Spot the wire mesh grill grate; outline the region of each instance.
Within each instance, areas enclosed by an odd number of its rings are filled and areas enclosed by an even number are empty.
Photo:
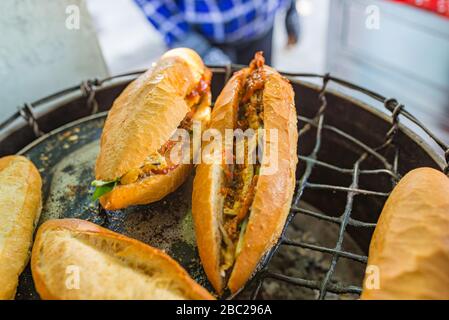
[[[251,297],[256,299],[265,279],[269,278],[320,291],[317,299],[324,299],[328,291],[339,294],[345,293],[360,294],[362,290],[359,286],[346,286],[330,283],[340,256],[361,263],[367,263],[367,257],[341,250],[347,225],[365,228],[374,228],[375,224],[351,219],[354,197],[359,194],[387,197],[389,193],[383,193],[376,191],[359,189],[359,175],[364,174],[387,174],[391,176],[394,184],[398,177],[397,169],[397,161],[393,161],[396,165],[392,165],[375,149],[385,149],[393,145],[394,135],[397,131],[398,116],[394,117],[392,127],[396,130],[390,130],[383,145],[378,148],[371,148],[359,140],[334,127],[325,125],[325,112],[327,107],[326,90],[330,79],[328,74],[323,77],[323,83],[319,94],[320,106],[315,116],[311,119],[299,116],[298,118],[300,125],[299,138],[314,127],[316,129],[315,144],[312,152],[308,156],[298,155],[300,159],[306,166],[304,172],[298,181],[293,200],[288,222],[277,245],[269,253],[265,262],[267,266],[280,246],[295,246],[330,254],[332,258],[328,269],[321,281],[297,278],[271,272],[267,269],[260,273],[256,279],[257,283]],[[296,214],[303,214],[337,224],[339,225],[338,237],[335,246],[331,248],[305,243],[292,241],[287,238],[285,234],[290,223]],[[330,130],[362,148],[364,152],[350,169],[338,167],[332,164],[321,162],[318,157],[322,142],[323,130]],[[326,215],[321,213],[299,208],[300,201],[306,188],[317,189],[326,189],[345,192],[347,193],[346,205],[343,213],[337,217]],[[348,186],[327,185],[309,182],[313,171],[316,166],[323,166],[352,176],[352,183]],[[375,155],[385,166],[376,170],[361,171],[360,164],[369,157]]]
[[[313,78],[322,80],[321,89],[318,96],[319,107],[314,117],[309,118],[299,115],[299,138],[309,132],[315,131],[314,147],[311,153],[306,155],[298,154],[300,166],[305,166],[303,174],[298,180],[292,203],[291,210],[279,241],[269,252],[262,263],[265,267],[250,281],[254,288],[251,294],[251,298],[256,300],[265,280],[270,279],[284,282],[294,285],[319,291],[318,299],[325,299],[327,291],[338,294],[361,294],[362,288],[357,285],[346,285],[331,282],[340,258],[350,259],[355,263],[367,264],[367,256],[345,251],[342,246],[345,234],[348,226],[359,228],[375,228],[376,224],[362,221],[352,218],[354,199],[361,195],[386,199],[390,193],[361,189],[359,185],[359,178],[364,175],[386,175],[391,181],[391,190],[400,179],[398,171],[399,157],[399,152],[394,140],[399,129],[399,117],[403,116],[423,130],[444,152],[446,163],[449,163],[449,146],[437,137],[399,103],[394,99],[389,99],[379,94],[328,74],[323,75],[308,73],[281,73],[286,77],[293,81],[299,78]],[[366,95],[382,103],[391,114],[391,126],[386,133],[383,143],[375,147],[370,147],[355,137],[338,128],[326,123],[327,97],[328,86],[331,82]],[[292,246],[324,253],[331,255],[331,260],[322,280],[312,280],[289,276],[269,270],[269,264],[273,257],[282,246]],[[32,129],[36,136],[42,135],[38,122],[33,113],[34,107],[75,91],[81,91],[86,99],[86,106],[91,113],[95,113],[99,110],[95,97],[96,90],[102,87],[104,83],[115,79],[140,75],[142,71],[110,77],[102,80],[95,79],[82,82],[81,86],[70,88],[30,104],[26,104],[22,107],[10,118],[0,125],[0,131],[21,116]],[[292,220],[299,214],[338,225],[338,236],[333,248],[309,243],[291,240],[286,236],[286,232]],[[338,136],[362,150],[361,154],[351,167],[343,168],[334,164],[325,162],[319,159],[323,136],[326,131]],[[303,208],[299,205],[306,189],[313,189],[315,193],[327,190],[346,193],[346,204],[342,213],[335,216]],[[322,167],[348,176],[352,179],[350,185],[329,185],[309,181],[313,172],[316,167]],[[237,65],[211,66],[212,71],[225,75],[225,82],[229,79],[233,71],[238,70],[245,66]],[[362,169],[361,165],[369,158],[374,158],[381,166],[376,169]],[[386,151],[393,152],[393,159],[388,160],[384,155]],[[449,164],[443,171],[449,175]]]
[[[360,221],[352,218],[354,198],[358,195],[364,195],[382,197],[388,197],[390,193],[359,189],[359,177],[365,174],[376,175],[381,174],[388,175],[392,181],[391,190],[399,180],[400,176],[398,172],[399,152],[394,143],[395,137],[399,129],[399,115],[403,113],[416,124],[421,125],[416,119],[405,112],[404,107],[394,99],[388,99],[367,90],[332,77],[327,74],[322,77],[323,81],[319,94],[320,106],[314,118],[298,117],[300,125],[299,138],[314,127],[316,131],[314,150],[308,155],[297,154],[305,169],[297,184],[288,221],[277,244],[268,254],[265,261],[265,268],[253,280],[256,284],[251,296],[252,299],[257,299],[265,279],[273,279],[294,285],[316,290],[318,291],[318,299],[325,299],[327,291],[337,294],[351,293],[360,295],[362,291],[361,286],[336,284],[331,282],[340,258],[346,258],[358,263],[366,264],[368,260],[367,256],[344,251],[342,247],[347,225],[360,228],[375,228],[376,224]],[[379,146],[373,148],[354,137],[335,127],[325,124],[326,111],[327,107],[326,90],[330,81],[334,81],[342,85],[366,94],[384,103],[385,107],[392,112],[392,124],[385,136],[384,142]],[[269,271],[269,263],[281,246],[295,246],[332,255],[328,269],[321,280],[311,280],[283,275]],[[337,224],[339,226],[338,237],[334,247],[326,247],[313,244],[293,241],[286,237],[286,232],[292,220],[298,214],[303,214],[318,219]],[[362,149],[363,152],[350,168],[342,168],[333,164],[320,161],[318,156],[322,143],[324,130],[328,130]],[[346,192],[346,203],[343,213],[335,217],[322,213],[300,208],[299,204],[306,188],[313,189],[317,192],[324,189],[342,192]],[[309,182],[314,168],[319,166],[345,174],[351,175],[351,184],[346,186],[334,185],[328,185]],[[370,170],[361,170],[361,164],[370,157],[374,157],[382,164],[381,168]],[[392,148],[394,156],[391,162],[381,153]],[[447,146],[430,134],[431,138],[435,140],[440,147],[447,151]],[[290,74],[283,74],[290,77],[295,76],[317,76],[309,74]],[[425,133],[431,133],[426,128]]]

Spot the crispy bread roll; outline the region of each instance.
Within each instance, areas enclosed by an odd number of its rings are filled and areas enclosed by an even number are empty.
[[[236,73],[226,85],[216,102],[211,118],[210,127],[216,129],[224,135],[225,130],[250,127],[254,129],[262,127],[267,130],[277,130],[277,141],[271,141],[267,132],[264,138],[263,158],[271,159],[255,166],[245,165],[245,174],[241,174],[235,166],[232,176],[241,175],[243,189],[236,191],[228,188],[227,166],[220,163],[201,163],[197,168],[193,189],[192,208],[199,252],[206,274],[217,292],[222,293],[226,283],[233,294],[241,289],[254,272],[260,260],[277,241],[287,218],[295,186],[295,174],[297,162],[297,120],[293,90],[289,82],[273,69],[263,65],[263,58],[259,52],[251,66]],[[234,207],[239,203],[238,211],[231,212],[236,218],[230,218],[226,215],[228,196],[233,193]],[[275,161],[278,169],[273,173],[265,174]],[[277,153],[268,157],[268,150],[274,150],[273,145],[277,143]],[[251,113],[256,105],[257,115]],[[244,178],[248,172],[252,179]]]
[[[0,299],[14,299],[18,282],[18,278],[28,263],[31,245],[35,226],[40,216],[41,210],[41,190],[42,184],[40,174],[33,164],[26,158],[19,156],[9,156],[0,159],[0,270]]]
[[[86,221],[73,219],[49,220],[41,226],[38,231],[32,253],[31,267],[36,289],[42,299],[61,300],[100,300],[130,299],[134,300],[163,299],[171,300],[186,299],[214,299],[203,287],[196,283],[180,265],[163,252],[138,241],[118,234]]]
[[[202,121],[205,128],[210,117],[210,84],[211,72],[206,68],[198,55],[190,49],[178,48],[165,53],[154,67],[129,85],[115,101],[109,113],[103,130],[100,153],[97,159],[95,170],[96,179],[102,183],[111,183],[113,187],[112,191],[105,194],[99,199],[105,209],[114,210],[137,204],[146,204],[159,200],[182,184],[193,166],[189,164],[172,165],[167,161],[170,149],[170,139],[178,127],[191,131],[193,120]]]
[[[442,173],[436,170],[428,168],[421,168],[409,172],[396,186],[387,201],[381,214],[370,245],[367,271],[371,269],[365,277],[362,299],[449,299],[449,179]]]

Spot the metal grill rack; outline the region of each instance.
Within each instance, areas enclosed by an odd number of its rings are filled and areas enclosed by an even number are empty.
[[[323,75],[307,73],[294,73],[280,72],[294,83],[298,78],[315,79],[320,79],[322,83],[318,98],[321,104],[313,118],[299,116],[299,136],[315,131],[314,147],[311,153],[306,155],[298,154],[301,165],[305,166],[304,171],[297,183],[290,213],[280,239],[265,257],[261,264],[263,267],[251,281],[249,285],[254,287],[250,297],[256,300],[264,282],[267,279],[285,282],[289,284],[319,291],[318,299],[324,299],[327,292],[339,294],[349,293],[354,294],[360,294],[362,290],[360,285],[344,285],[332,283],[331,281],[340,258],[350,259],[356,263],[367,264],[367,256],[357,254],[345,251],[342,247],[344,237],[348,226],[359,228],[375,228],[376,224],[365,222],[352,218],[354,198],[359,195],[387,198],[389,193],[363,189],[359,188],[359,178],[363,175],[385,175],[391,179],[391,190],[399,180],[400,176],[398,172],[399,156],[398,148],[395,144],[395,138],[399,128],[399,120],[400,116],[409,120],[422,130],[443,150],[447,165],[449,161],[449,146],[438,138],[397,101],[328,74]],[[384,142],[378,146],[370,146],[340,129],[326,123],[327,97],[328,86],[330,82],[363,94],[381,103],[391,114],[391,127],[385,135]],[[269,271],[269,263],[281,246],[293,246],[329,254],[332,258],[328,269],[321,281],[293,277]],[[0,126],[0,131],[21,116],[32,129],[36,137],[43,135],[33,110],[38,106],[47,102],[76,91],[81,91],[86,99],[86,106],[92,114],[98,112],[98,104],[95,98],[95,92],[105,83],[118,78],[132,77],[140,75],[143,71],[137,71],[100,80],[96,79],[85,81],[80,85],[65,90],[30,104],[26,104]],[[309,243],[294,241],[287,238],[286,232],[293,218],[299,214],[335,224],[339,227],[338,238],[334,247],[326,247]],[[329,131],[363,150],[360,156],[351,167],[342,168],[334,164],[321,161],[318,157],[325,131]],[[306,189],[313,189],[317,192],[324,190],[346,193],[346,205],[344,210],[341,214],[336,216],[301,208],[299,204]],[[310,178],[315,167],[323,167],[352,177],[350,185],[330,185],[311,182]],[[227,66],[210,66],[211,70],[225,75],[225,82],[229,79],[233,72],[242,68],[242,65],[229,65]],[[367,170],[361,169],[362,163],[370,158],[375,158],[381,164],[380,168]],[[393,160],[389,160],[384,155],[386,151],[393,152]],[[443,171],[449,175],[449,164]]]
[[[290,213],[280,239],[276,245],[267,255],[263,264],[265,268],[258,273],[253,280],[255,287],[251,295],[251,299],[256,299],[265,280],[272,279],[319,291],[318,300],[324,300],[327,292],[339,294],[349,293],[361,295],[362,287],[355,285],[348,285],[332,284],[331,279],[335,272],[338,261],[342,257],[358,263],[367,264],[368,256],[343,251],[342,246],[346,229],[348,225],[359,228],[375,228],[376,224],[364,222],[351,218],[354,196],[363,195],[388,198],[389,193],[367,190],[359,188],[359,176],[364,175],[384,174],[390,177],[393,189],[400,178],[398,171],[399,153],[395,143],[395,137],[399,129],[399,115],[404,116],[423,130],[445,152],[446,164],[445,173],[449,175],[449,146],[439,139],[417,119],[404,109],[404,105],[391,98],[387,98],[374,92],[329,75],[281,73],[292,81],[297,77],[322,78],[322,85],[319,95],[320,107],[313,118],[298,117],[300,126],[299,133],[299,138],[312,128],[316,129],[316,136],[313,151],[307,156],[298,154],[299,160],[306,164],[305,171],[297,182]],[[325,120],[327,104],[326,93],[328,85],[331,81],[350,89],[363,93],[382,103],[387,110],[391,112],[391,126],[385,137],[383,144],[376,147],[370,147],[358,139],[333,126],[325,124]],[[292,277],[283,274],[272,272],[268,269],[269,263],[281,246],[293,246],[330,254],[332,256],[330,265],[324,277],[321,281]],[[335,246],[331,248],[303,242],[293,241],[286,237],[286,232],[292,220],[298,214],[303,214],[314,218],[333,223],[339,226],[338,237]],[[342,168],[332,164],[319,161],[318,156],[322,141],[323,130],[328,130],[364,150],[360,157],[356,160],[351,168]],[[333,216],[300,208],[299,204],[306,188],[318,190],[326,190],[346,192],[347,196],[345,209],[341,215]],[[329,185],[309,182],[313,169],[318,166],[322,166],[351,176],[353,180],[349,186]],[[376,157],[382,165],[379,169],[369,170],[360,169],[362,163],[370,157]],[[393,149],[394,158],[391,163],[381,154],[388,149]]]

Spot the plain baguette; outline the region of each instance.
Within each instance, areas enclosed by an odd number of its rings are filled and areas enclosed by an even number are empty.
[[[0,299],[14,299],[19,277],[27,264],[29,259],[34,229],[40,216],[42,204],[41,193],[42,182],[39,172],[29,160],[21,156],[9,156],[0,159]]]
[[[410,172],[402,178],[388,199],[381,214],[370,245],[368,264],[370,269],[365,278],[361,299],[449,299],[449,179],[442,172],[429,168],[420,168]]]
[[[87,221],[72,219],[46,221],[39,229],[33,249],[31,264],[33,277],[36,289],[42,299],[61,300],[143,300],[214,299],[211,295],[202,287],[194,281],[180,265],[163,252],[138,241],[110,231]],[[79,282],[69,282],[70,271],[79,272]]]

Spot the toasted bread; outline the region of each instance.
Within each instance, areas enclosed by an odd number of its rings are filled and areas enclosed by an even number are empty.
[[[42,197],[41,193],[42,183],[40,175],[35,166],[27,159],[21,156],[8,156],[0,159],[0,299],[14,299],[19,277],[27,264],[29,259],[35,225],[37,224],[40,216],[42,205]]]
[[[138,241],[110,231],[87,221],[72,219],[47,221],[39,228],[32,253],[31,267],[36,289],[42,299],[59,300],[151,300],[214,299],[204,288],[197,284],[179,264],[163,252]]]

